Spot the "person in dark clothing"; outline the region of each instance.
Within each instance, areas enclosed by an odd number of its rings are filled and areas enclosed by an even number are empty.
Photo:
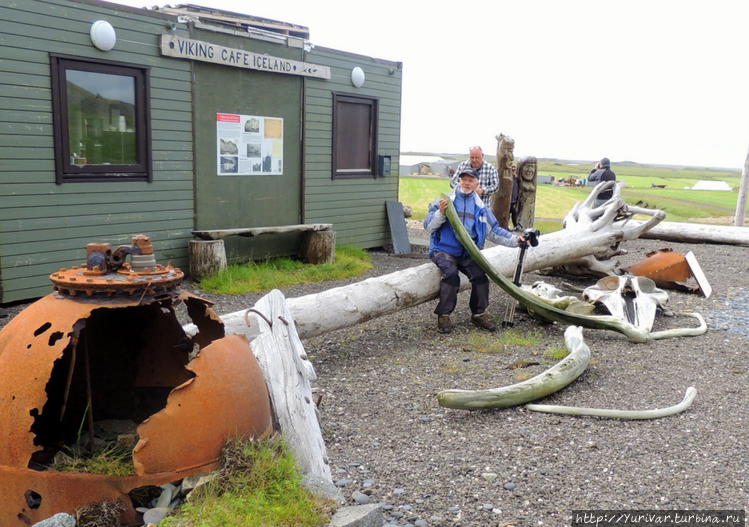
[[[592,170],[588,178],[588,181],[596,184],[607,181],[616,181],[616,174],[610,169],[610,160],[604,156],[599,162],[594,170]],[[595,206],[600,206],[611,198],[613,194],[613,188],[600,193],[596,201]]]
[[[438,317],[437,325],[439,333],[448,333],[452,331],[450,313],[455,309],[460,283],[459,272],[465,273],[471,283],[471,293],[469,305],[472,314],[471,322],[480,328],[490,331],[496,331],[496,326],[486,311],[489,303],[489,281],[485,273],[466,251],[446,217],[447,200],[439,198],[430,205],[428,214],[423,226],[430,234],[429,257],[440,270],[442,278],[440,285],[439,302],[435,310]],[[486,239],[514,248],[525,241],[523,237],[514,235],[500,227],[492,212],[484,203],[476,191],[480,184],[478,173],[471,167],[461,169],[458,178],[459,183],[450,196],[463,225],[478,247],[482,249]]]

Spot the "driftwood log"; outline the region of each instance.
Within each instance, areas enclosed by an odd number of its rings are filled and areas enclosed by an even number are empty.
[[[310,295],[287,299],[289,308],[295,319],[300,337],[306,338],[355,325],[373,318],[391,313],[435,299],[439,292],[440,276],[438,268],[430,262],[426,264]],[[621,204],[617,203],[617,209],[603,207],[600,213],[593,213],[590,206],[578,211],[578,221],[571,223],[569,228],[541,236],[539,246],[529,249],[526,254],[524,270],[531,271],[560,266],[571,261],[583,260],[586,256],[598,254],[616,254],[611,249],[623,240],[634,239],[662,219],[662,213],[642,225],[614,225],[613,220]],[[517,249],[497,245],[481,252],[498,274],[508,277],[513,275],[517,256]],[[220,316],[229,332],[245,333],[244,322],[244,310]],[[461,289],[469,286],[465,277],[461,277]]]
[[[560,266],[555,266],[556,270],[564,273],[603,276],[616,274],[618,262],[612,258],[620,253],[619,242],[638,238],[662,222],[666,215],[664,211],[628,205],[621,196],[621,186],[614,181],[601,182],[593,188],[589,196],[582,202],[576,203],[563,221],[564,229],[550,234],[549,237],[560,236],[567,237],[576,235],[588,236],[592,233],[605,232],[619,232],[623,235],[617,242],[606,247],[601,247],[578,259],[571,259]],[[650,216],[649,220],[641,222],[616,221],[618,217],[630,217],[636,213]],[[612,197],[601,205],[596,206],[599,194],[608,189],[613,189]]]
[[[709,243],[714,244],[749,245],[749,227],[690,223],[663,222],[641,234],[642,238],[688,243]],[[642,222],[632,220],[627,223],[639,226]]]
[[[198,281],[210,275],[217,273],[227,267],[227,261],[224,242],[222,239],[210,240],[204,240],[190,240],[188,246],[189,270],[190,276],[192,280]]]
[[[281,292],[274,290],[258,301],[253,308],[245,313],[245,328],[255,335],[250,345],[262,369],[271,398],[272,408],[282,434],[293,453],[303,474],[317,484],[330,489],[334,488],[325,445],[320,429],[310,383],[316,379],[314,368],[307,356],[297,333],[293,317]]]

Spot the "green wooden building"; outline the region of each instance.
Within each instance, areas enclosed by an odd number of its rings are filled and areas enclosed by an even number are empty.
[[[187,248],[193,230],[272,226],[305,223],[332,223],[339,243],[371,248],[390,242],[384,201],[397,200],[397,172],[399,149],[401,64],[311,45],[307,27],[189,5],[145,10],[94,0],[0,0],[0,304],[40,296],[50,291],[49,273],[84,261],[84,244],[95,241],[127,244],[134,234],[146,233],[153,239],[158,261],[188,269]],[[229,260],[238,261],[295,253],[299,235],[287,234],[250,239],[235,237],[226,239]]]

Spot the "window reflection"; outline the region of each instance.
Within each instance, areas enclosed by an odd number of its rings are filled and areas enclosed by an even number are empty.
[[[69,69],[64,72],[67,88],[67,104],[70,163],[77,166],[118,164],[138,164],[136,142],[135,77]]]

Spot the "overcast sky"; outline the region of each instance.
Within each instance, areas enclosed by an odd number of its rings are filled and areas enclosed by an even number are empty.
[[[617,161],[727,167],[743,167],[749,145],[749,39],[746,35],[749,2],[738,0],[533,0],[453,1],[381,0],[366,3],[340,0],[275,0],[261,3],[238,0],[191,0],[187,2],[309,26],[312,44],[403,62],[401,151],[466,152],[469,146],[480,145],[489,153],[496,152],[496,136],[501,132],[514,138],[516,157],[529,156],[592,160],[605,156]],[[150,0],[115,0],[119,3],[140,7],[164,4]]]

